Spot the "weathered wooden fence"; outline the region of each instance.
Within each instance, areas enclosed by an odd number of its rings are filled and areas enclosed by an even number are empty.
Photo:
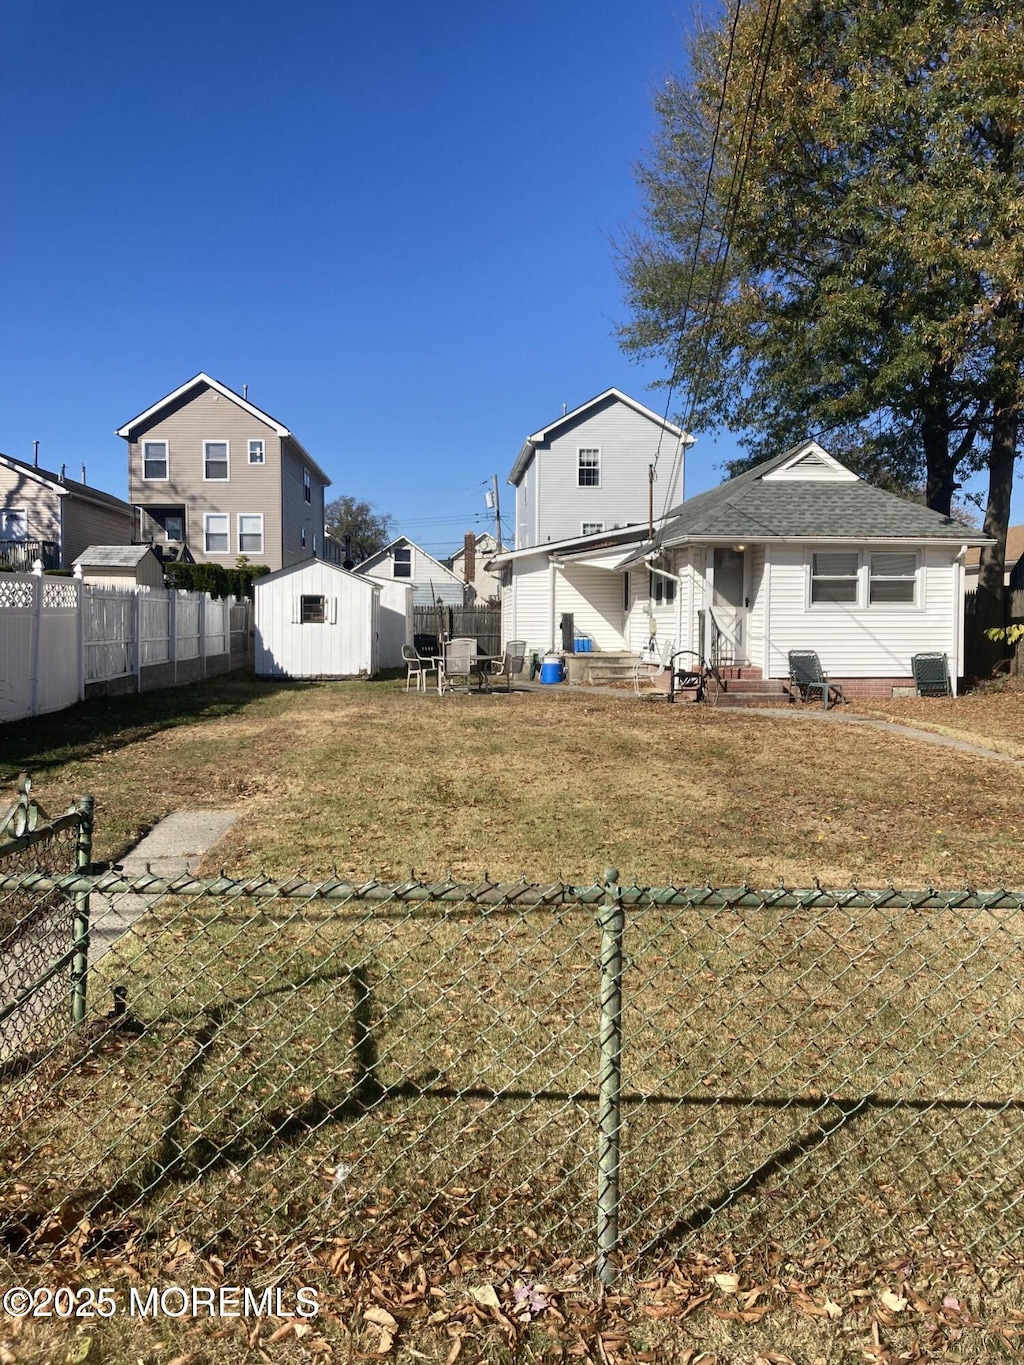
[[[501,607],[477,606],[443,606],[419,607],[413,608],[413,632],[415,637],[427,636],[439,641],[444,637],[453,638],[471,638],[477,640],[481,653],[495,655],[501,652]]]

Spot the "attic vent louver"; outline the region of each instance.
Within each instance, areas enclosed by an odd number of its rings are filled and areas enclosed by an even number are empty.
[[[828,468],[827,462],[820,457],[815,451],[808,452],[793,464],[790,468],[796,470],[816,468]]]

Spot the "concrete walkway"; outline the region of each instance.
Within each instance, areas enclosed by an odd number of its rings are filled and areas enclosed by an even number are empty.
[[[239,812],[223,810],[202,810],[193,812],[176,812],[166,817],[117,864],[128,879],[149,870],[156,876],[171,878],[194,872],[205,854],[238,820]],[[160,897],[126,894],[110,897],[93,892],[90,898],[90,966],[100,960],[129,928],[156,903]]]

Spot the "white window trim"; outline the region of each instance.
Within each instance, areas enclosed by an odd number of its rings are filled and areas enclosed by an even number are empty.
[[[203,554],[228,555],[232,554],[230,543],[230,515],[225,513],[205,513],[203,519]],[[223,550],[212,550],[208,548],[209,522],[212,518],[222,519],[227,522],[227,547]],[[223,534],[219,530],[216,534]]]
[[[226,439],[213,438],[203,441],[203,481],[222,484],[230,481],[230,441]],[[210,444],[223,445],[226,449],[227,475],[223,478],[208,478],[207,473],[207,449]]]
[[[602,482],[603,447],[585,446],[587,447],[577,447],[577,458],[576,471],[578,488],[601,488]],[[580,483],[580,474],[581,470],[580,457],[584,451],[596,453],[597,459],[597,483]]]
[[[140,460],[142,481],[146,482],[161,483],[170,481],[169,464],[169,441],[165,439],[142,439],[140,443]],[[162,445],[164,449],[164,460],[166,473],[162,478],[146,474],[146,445]]]
[[[250,438],[247,445],[248,455],[248,464],[252,466],[264,466],[266,463],[266,444],[264,438]],[[253,446],[257,444],[260,446],[260,459],[253,459]]]
[[[246,512],[236,514],[236,530],[238,550],[238,554],[265,554],[265,534],[264,513]],[[242,522],[243,518],[258,518],[260,529],[260,545],[258,549],[242,549]]]
[[[605,525],[604,521],[599,521],[595,522],[581,522],[581,535],[597,534],[603,533],[605,529]]]
[[[8,543],[20,543],[29,539],[28,532],[28,507],[12,507],[0,510],[0,521],[6,522],[7,518],[19,518],[21,525],[21,534],[17,537],[7,537]]]
[[[805,609],[814,612],[831,611],[848,612],[852,611],[889,614],[903,612],[922,613],[926,608],[922,550],[915,546],[916,565],[914,577],[914,599],[910,602],[870,602],[870,557],[872,553],[886,553],[887,547],[878,545],[855,549],[851,547],[817,548],[808,551],[805,566]],[[813,555],[833,552],[840,553],[857,553],[858,567],[856,578],[856,599],[851,602],[816,602],[812,601],[813,587]]]

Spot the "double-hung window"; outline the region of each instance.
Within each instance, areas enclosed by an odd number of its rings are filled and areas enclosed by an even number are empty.
[[[604,522],[600,521],[584,522],[581,525],[581,535],[587,535],[605,531]]]
[[[860,563],[859,551],[813,552],[811,571],[811,604],[856,604],[858,600],[858,586]]]
[[[265,444],[263,439],[250,439],[248,442],[248,463],[251,465],[263,465],[265,462]]]
[[[311,504],[311,477],[309,471],[305,469],[303,471],[303,479],[304,501]]]
[[[393,552],[393,578],[411,578],[412,573],[411,550],[408,546],[396,548]]]
[[[600,487],[600,448],[578,448],[578,487]]]
[[[228,480],[229,476],[229,443],[225,441],[203,441],[204,461],[204,479],[208,481]]]
[[[650,600],[655,606],[670,605],[675,602],[676,584],[674,579],[666,578],[659,574],[651,573],[649,577],[649,594]]]
[[[209,554],[226,554],[230,552],[229,514],[204,514],[204,551]]]
[[[164,440],[143,440],[142,448],[143,479],[166,481],[168,477],[168,442]]]
[[[264,519],[263,514],[247,514],[239,513],[238,518],[238,549],[240,554],[263,553],[264,545]]]
[[[917,553],[912,551],[871,552],[869,564],[869,604],[913,604],[915,600],[917,569]]]

